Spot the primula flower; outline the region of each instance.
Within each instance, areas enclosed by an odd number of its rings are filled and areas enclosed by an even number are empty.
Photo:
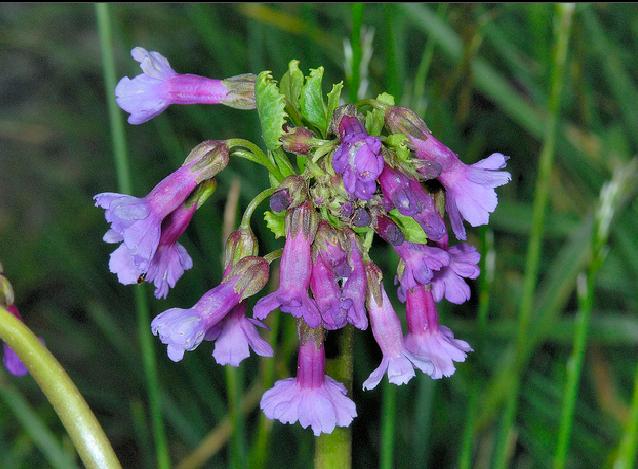
[[[434,379],[451,376],[456,371],[453,362],[464,362],[467,355],[472,349],[468,343],[462,340],[455,339],[451,330],[444,326],[439,325],[438,315],[432,294],[428,287],[418,286],[407,290],[407,313],[408,333],[405,339],[406,348],[415,356],[423,360],[427,360],[432,363],[433,369],[428,374]]]
[[[410,216],[419,223],[430,239],[437,240],[443,237],[446,232],[445,224],[441,216],[436,209],[434,201],[431,195],[425,191],[420,182],[397,171],[386,165],[379,179],[380,184],[385,198],[391,202],[394,207],[403,215]]]
[[[389,382],[398,385],[405,384],[415,375],[414,368],[416,367],[428,375],[433,372],[433,365],[427,360],[414,355],[405,347],[402,333],[401,324],[394,310],[381,281],[381,271],[374,265],[370,263],[366,266],[368,278],[368,285],[367,304],[373,336],[383,352],[383,358],[379,367],[374,370],[363,384],[363,390],[370,390],[377,386],[387,372]]]
[[[312,262],[311,247],[317,227],[317,216],[313,206],[309,202],[305,202],[297,208],[290,210],[286,217],[286,239],[280,262],[280,269],[279,286],[277,290],[261,298],[253,308],[253,317],[264,320],[272,310],[279,308],[297,318],[303,317],[304,321],[311,327],[317,327],[321,322],[321,316],[316,304],[309,296],[308,290],[310,283],[312,271]]]
[[[176,242],[186,228],[192,216],[191,207],[185,207],[177,211],[197,186],[199,184],[212,178],[228,164],[228,148],[223,142],[207,141],[194,148],[182,167],[159,182],[148,195],[143,198],[114,193],[101,193],[94,197],[96,206],[105,209],[105,218],[111,225],[103,239],[108,243],[123,243],[120,247],[113,252],[109,263],[110,269],[122,284],[136,284],[141,274],[151,273],[149,280],[155,281],[157,298],[165,296],[169,285],[171,288],[185,269],[190,268],[191,261],[186,252]]]
[[[369,136],[361,123],[356,117],[343,116],[339,125],[339,132],[341,139],[341,143],[334,153],[332,159],[333,168],[335,172],[342,175],[346,191],[358,199],[369,200],[376,190],[376,180],[383,170],[384,161],[381,152],[381,141],[376,137]]]
[[[267,261],[260,257],[249,256],[242,259],[224,277],[221,284],[205,293],[193,307],[187,309],[171,308],[159,314],[151,323],[151,328],[154,335],[159,337],[161,342],[167,345],[168,357],[173,361],[179,361],[183,358],[184,352],[194,350],[204,339],[207,331],[224,319],[231,310],[246,298],[256,293],[264,287],[267,282],[269,269]]]
[[[28,371],[24,364],[12,348],[5,343],[3,343],[3,363],[6,370],[14,376],[19,377],[27,375]],[[20,320],[22,322],[22,318],[18,309],[15,305],[9,305],[4,308]]]
[[[432,280],[432,293],[435,300],[439,302],[444,298],[448,301],[455,304],[461,304],[470,299],[470,288],[464,280],[464,278],[475,279],[479,276],[480,270],[477,265],[480,259],[480,255],[474,247],[468,244],[462,243],[449,248],[447,251],[450,257],[449,265],[444,267],[435,273]]]
[[[322,318],[324,327],[332,330],[342,328],[347,322],[348,312],[352,305],[352,300],[343,297],[335,275],[321,256],[317,256],[313,263],[310,283],[310,287]]]
[[[348,232],[347,236],[350,246],[348,259],[352,270],[344,284],[342,296],[351,301],[347,315],[347,321],[357,328],[363,330],[367,329],[368,323],[365,307],[366,295],[366,277],[365,268],[361,252],[356,237],[353,232]]]
[[[498,170],[506,166],[507,157],[499,153],[494,154],[471,165],[464,164],[449,148],[431,135],[426,141],[413,140],[416,156],[424,160],[438,162],[442,168],[439,178],[446,191],[446,208],[453,231],[458,239],[466,239],[466,234],[462,219],[466,220],[474,227],[487,224],[489,220],[489,214],[495,210],[498,202],[495,188],[505,184],[511,180],[511,175],[507,172]]]
[[[258,355],[264,357],[273,357],[273,348],[260,336],[257,328],[266,326],[259,321],[247,318],[245,314],[247,306],[243,302],[233,308],[229,314],[219,323],[208,330],[205,335],[205,340],[214,341],[215,345],[212,355],[219,365],[239,366],[240,362],[249,357],[251,348]]]
[[[304,429],[310,427],[316,437],[324,433],[331,433],[335,427],[347,427],[357,415],[355,403],[347,395],[347,391],[344,385],[325,374],[325,353],[323,343],[323,337],[315,337],[316,331],[302,332],[301,343],[299,350],[297,373],[296,377],[277,381],[262,397],[260,406],[266,417],[286,423],[293,423],[298,421]]]
[[[254,85],[256,78],[253,74],[238,75],[225,80],[211,79],[193,74],[180,74],[173,70],[166,58],[157,52],[150,52],[140,47],[131,50],[132,57],[139,63],[143,72],[132,79],[125,77],[121,79],[115,89],[117,103],[124,111],[131,113],[127,121],[131,124],[141,124],[154,118],[172,104],[222,104],[241,109],[255,109]]]

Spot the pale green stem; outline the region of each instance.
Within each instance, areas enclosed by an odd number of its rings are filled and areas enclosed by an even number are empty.
[[[225,141],[229,148],[238,147],[242,147],[248,149],[250,153],[246,154],[238,151],[232,152],[232,155],[239,156],[262,165],[280,182],[283,178],[281,172],[273,162],[263,151],[259,146],[245,139],[233,138]]]
[[[519,313],[519,324],[516,345],[516,353],[517,361],[524,359],[534,303],[534,297],[538,280],[538,270],[540,259],[540,253],[545,224],[545,215],[554,156],[563,84],[566,73],[566,65],[567,47],[571,29],[571,21],[574,8],[574,4],[559,4],[556,6],[558,13],[558,20],[556,24],[556,41],[551,74],[550,95],[548,105],[548,114],[536,183],[532,217],[532,225],[528,247],[521,303]],[[513,380],[507,399],[504,414],[495,449],[494,464],[495,469],[507,468],[508,444],[516,413],[521,376],[517,375]]]
[[[118,190],[123,193],[131,193],[131,183],[124,130],[121,117],[114,98],[114,93],[116,78],[112,45],[109,4],[99,3],[96,8],[98,27],[103,63],[103,70],[113,145],[113,151],[118,181]],[[150,328],[150,320],[147,302],[143,288],[135,288],[135,299],[139,338],[141,346],[145,377],[145,382],[147,390],[157,457],[157,467],[161,469],[168,469],[170,465],[167,443],[161,412],[159,382],[157,378],[157,367]]]
[[[381,439],[380,460],[379,469],[392,469],[394,466],[394,450],[395,432],[396,410],[396,385],[384,380],[382,390],[381,423]]]
[[[264,258],[269,264],[271,263],[278,258],[281,257],[283,250],[281,249],[277,249],[265,255]]]
[[[277,190],[274,188],[270,188],[263,191],[253,198],[247,207],[242,217],[241,223],[240,227],[246,229],[250,229],[250,221],[252,216],[254,212],[257,208],[262,202],[273,194]]]
[[[109,441],[99,423],[76,387],[60,364],[28,327],[0,305],[0,339],[5,342],[16,352],[60,418],[85,466],[91,468],[112,469],[121,467]]]
[[[616,458],[613,465],[613,469],[631,469],[636,467],[635,464],[638,441],[638,366],[636,366],[634,381],[634,387],[631,407],[626,428],[618,449]]]

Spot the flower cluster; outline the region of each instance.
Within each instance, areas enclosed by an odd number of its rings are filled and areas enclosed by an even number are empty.
[[[152,331],[166,347],[169,359],[178,361],[206,340],[214,342],[213,357],[219,364],[236,366],[252,352],[270,358],[274,349],[258,334],[269,314],[277,309],[294,317],[298,324],[299,348],[296,378],[280,379],[262,398],[261,409],[270,418],[311,428],[316,436],[350,424],[357,412],[345,386],[326,374],[325,336],[346,327],[370,329],[384,357],[363,384],[364,391],[374,388],[386,374],[390,383],[405,384],[419,371],[435,379],[452,376],[457,362],[463,362],[472,348],[440,323],[435,303],[445,300],[458,305],[471,298],[467,280],[479,277],[479,252],[465,241],[450,245],[445,216],[456,239],[466,240],[465,221],[474,227],[486,224],[497,203],[495,188],[511,180],[504,168],[507,158],[499,152],[469,166],[431,134],[424,121],[408,108],[395,106],[393,98],[386,93],[357,105],[340,105],[341,84],[334,85],[325,100],[321,88],[323,68],[314,69],[306,78],[294,60],[278,84],[269,72],[220,80],[176,73],[162,55],[136,47],[131,53],[145,72],[132,79],[122,78],[116,90],[117,103],[130,114],[129,123],[139,124],[151,119],[172,104],[224,104],[242,109],[257,108],[266,151],[246,140],[206,141],[194,148],[181,167],[158,183],[145,198],[110,193],[98,194],[94,199],[111,225],[103,240],[120,245],[111,255],[109,266],[122,284],[153,282],[156,298],[163,298],[193,262],[179,240],[197,209],[215,189],[214,179],[234,157],[245,158],[268,169],[271,186],[250,202],[239,228],[227,238],[224,256],[224,271],[221,283],[205,293],[192,308],[171,308],[156,316],[151,325]],[[371,245],[376,233],[400,258],[395,277],[398,299],[406,304],[406,335],[384,285],[382,271],[371,259]],[[259,257],[259,245],[250,227],[250,217],[258,205],[269,197],[271,205],[264,218],[276,237],[285,236],[284,248]],[[259,299],[247,316],[247,299],[266,287],[270,263],[280,256],[277,288]]]

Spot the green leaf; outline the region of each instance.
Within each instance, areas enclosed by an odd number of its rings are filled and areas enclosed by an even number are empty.
[[[304,77],[303,73],[299,68],[299,60],[291,60],[289,63],[287,72],[283,76],[280,82],[280,89],[294,108],[299,108],[299,101],[304,82]]]
[[[264,212],[264,218],[266,222],[267,227],[274,235],[276,239],[285,235],[285,214],[283,213],[280,214],[268,211]]]
[[[301,112],[304,119],[321,131],[324,136],[326,134],[328,122],[326,105],[323,99],[322,88],[323,67],[310,70],[310,76],[306,77],[306,81],[303,87],[300,102]]]
[[[333,85],[332,89],[327,95],[328,103],[327,116],[330,121],[335,110],[339,105],[341,92],[343,88],[343,81]]]
[[[376,136],[380,136],[382,130],[384,126],[384,111],[379,109],[374,109],[367,112],[365,118],[365,126],[367,131],[369,135]]]
[[[296,174],[294,169],[287,156],[281,148],[272,151],[275,162],[281,173],[284,178],[292,175]]]
[[[427,237],[421,225],[411,217],[400,214],[396,209],[389,212],[390,217],[396,222],[407,240],[412,243],[423,244],[427,243]]]
[[[264,71],[259,74],[256,83],[255,88],[257,107],[259,117],[262,131],[262,137],[266,146],[269,150],[273,150],[281,145],[279,140],[283,133],[283,125],[287,116],[285,109],[285,99],[274,80],[270,71]]]
[[[386,92],[382,92],[376,99],[376,100],[382,103],[390,106],[394,106],[395,105],[395,101],[394,97],[390,94]]]
[[[408,138],[402,134],[394,134],[387,137],[385,143],[394,150],[397,157],[399,161],[403,162],[407,162],[410,158],[410,150],[407,145]]]

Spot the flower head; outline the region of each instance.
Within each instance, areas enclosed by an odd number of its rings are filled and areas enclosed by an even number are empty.
[[[286,423],[299,422],[304,429],[310,427],[316,437],[323,433],[331,433],[335,427],[347,427],[357,415],[355,403],[347,396],[347,391],[344,385],[325,374],[325,354],[323,342],[323,337],[316,337],[318,333],[314,331],[304,332],[302,327],[301,345],[299,349],[297,373],[296,377],[277,381],[262,397],[260,406],[266,417]]]
[[[374,264],[370,263],[366,265],[368,284],[367,304],[373,336],[383,352],[383,358],[379,367],[375,369],[363,384],[363,390],[370,390],[377,386],[387,372],[389,382],[399,385],[407,383],[415,374],[414,369],[415,367],[427,374],[432,373],[433,367],[429,361],[413,355],[404,345],[401,324],[394,310],[381,281],[381,272]]]
[[[298,318],[302,317],[309,326],[316,327],[321,323],[321,316],[316,304],[308,295],[312,271],[312,261],[311,248],[317,227],[317,216],[313,206],[308,201],[298,207],[289,211],[286,218],[286,240],[280,262],[280,269],[279,286],[277,290],[261,298],[253,308],[253,316],[258,319],[265,319],[270,312],[279,307],[282,311],[287,312]]]
[[[243,302],[233,308],[229,314],[219,323],[208,330],[205,335],[205,340],[215,341],[215,345],[212,355],[219,365],[239,366],[240,362],[249,357],[251,348],[258,355],[264,357],[273,357],[273,349],[267,342],[260,337],[257,327],[265,327],[262,322],[252,319],[248,319],[245,314],[247,306]]]
[[[130,114],[128,121],[131,124],[141,124],[157,116],[172,104],[222,104],[243,109],[251,109],[255,107],[254,88],[255,76],[250,74],[242,75],[225,80],[210,79],[202,76],[191,74],[178,74],[170,65],[166,58],[157,52],[150,52],[140,47],[131,50],[132,57],[139,63],[143,72],[132,79],[124,76],[115,88],[116,99],[119,106]]]
[[[151,328],[154,335],[159,336],[161,342],[167,345],[167,350],[169,358],[174,361],[180,361],[183,357],[185,351],[193,350],[201,343],[209,329],[217,324],[236,306],[247,297],[256,293],[264,287],[268,279],[268,263],[262,257],[249,256],[239,261],[225,276],[221,284],[205,293],[193,307],[187,309],[171,308],[161,313],[152,321]]]
[[[421,244],[417,244],[406,241],[399,246],[395,246],[395,250],[399,255],[403,263],[403,271],[399,276],[402,288],[412,288],[418,284],[423,285],[429,284],[433,278],[434,272],[439,270],[448,265],[450,261],[450,256],[442,249]]]
[[[381,152],[381,141],[376,137],[369,136],[363,126],[356,117],[343,116],[339,125],[339,132],[342,142],[333,154],[332,164],[335,172],[342,175],[346,191],[358,199],[369,200],[376,190],[376,180],[382,172],[384,161]]]
[[[433,368],[428,374],[434,379],[451,376],[456,371],[453,362],[464,362],[467,355],[472,349],[467,342],[454,338],[452,331],[447,327],[439,325],[438,315],[431,291],[426,287],[418,286],[407,290],[407,313],[408,333],[405,339],[406,348],[415,356],[423,360],[427,360],[432,363]]]

